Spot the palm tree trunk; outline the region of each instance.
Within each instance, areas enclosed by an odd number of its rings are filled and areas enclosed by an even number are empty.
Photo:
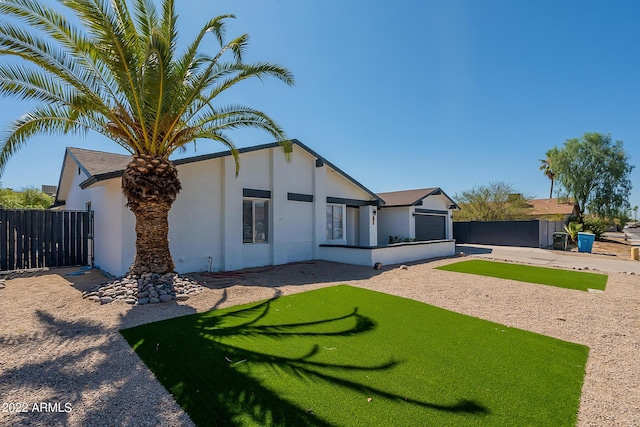
[[[551,199],[553,194],[554,180],[552,177],[551,179],[550,194],[549,199]]]
[[[136,207],[131,209],[136,218],[136,254],[132,265],[130,269],[131,274],[141,275],[150,272],[162,274],[175,271],[175,266],[169,249],[168,234],[169,229],[168,220],[168,214],[171,206],[164,203],[148,202],[139,202]]]
[[[162,274],[175,271],[175,266],[169,249],[168,234],[169,229],[168,220],[168,213],[181,187],[178,177],[177,169],[166,157],[141,154],[134,157],[125,170],[122,180],[122,189],[128,201],[127,205],[136,217],[136,254],[129,274],[141,275],[147,273],[155,273]]]

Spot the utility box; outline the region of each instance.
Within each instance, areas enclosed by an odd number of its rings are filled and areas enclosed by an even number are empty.
[[[567,249],[568,239],[568,233],[562,232],[554,232],[553,235],[553,249],[556,250],[561,250],[565,251]]]

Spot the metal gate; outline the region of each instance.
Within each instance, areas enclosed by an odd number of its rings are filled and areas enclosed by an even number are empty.
[[[0,209],[0,267],[1,271],[52,267],[85,265],[89,264],[93,245],[92,237],[93,231],[93,211],[14,210],[8,210]]]

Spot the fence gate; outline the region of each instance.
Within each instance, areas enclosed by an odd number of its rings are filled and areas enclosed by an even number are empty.
[[[93,211],[12,210],[0,209],[0,271],[52,267],[85,265],[89,263],[92,249],[92,225]]]

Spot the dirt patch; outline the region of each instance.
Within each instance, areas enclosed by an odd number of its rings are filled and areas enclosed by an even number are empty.
[[[613,259],[630,260],[631,245],[623,240],[613,239],[604,239],[606,240],[594,241],[591,253],[584,253],[578,252],[578,248],[576,244],[570,244],[566,250],[577,256],[588,256]],[[553,251],[561,253],[564,251]]]

